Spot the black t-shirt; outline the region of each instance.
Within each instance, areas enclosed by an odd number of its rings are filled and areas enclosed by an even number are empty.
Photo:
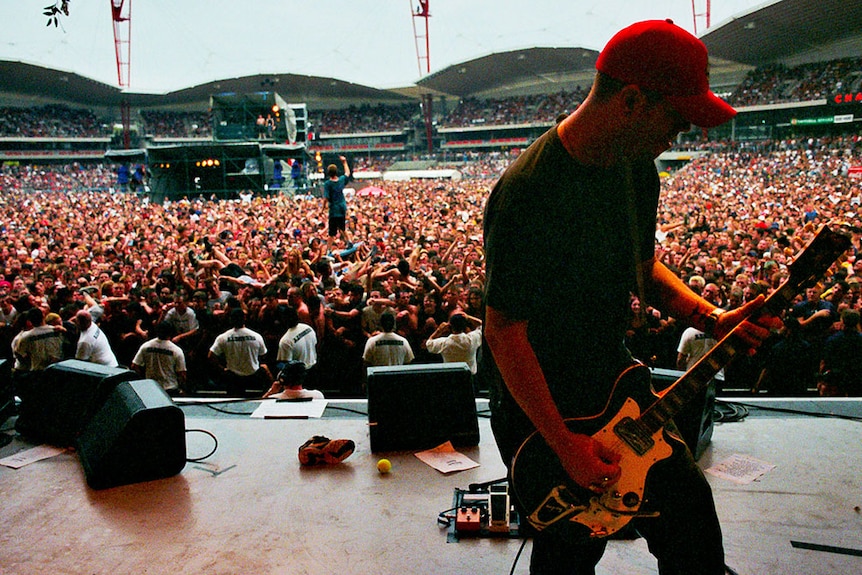
[[[630,214],[637,213],[640,260],[649,260],[654,254],[654,230],[659,191],[658,174],[652,161],[631,166],[631,192],[626,168],[601,169],[580,164],[568,154],[554,128],[542,136],[515,161],[496,184],[487,204],[484,222],[486,261],[486,303],[512,319],[529,321],[528,336],[559,408],[565,417],[595,414],[604,406],[616,375],[631,360],[624,343],[630,292],[637,292],[633,231]],[[485,362],[494,410],[520,411],[509,396],[492,362]]]
[[[862,363],[860,359],[862,355],[862,334],[855,331],[842,331],[832,336],[826,341],[824,351],[824,362],[827,371],[834,372],[833,376],[837,378],[836,382],[851,396],[860,396],[862,392]]]

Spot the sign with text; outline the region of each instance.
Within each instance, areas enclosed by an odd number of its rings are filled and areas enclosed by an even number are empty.
[[[838,105],[856,103],[862,103],[862,91],[857,92],[843,93],[833,95],[831,102]]]

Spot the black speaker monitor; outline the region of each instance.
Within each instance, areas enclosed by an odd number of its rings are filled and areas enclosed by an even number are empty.
[[[16,384],[16,392],[21,400],[16,428],[21,434],[32,439],[60,446],[72,446],[80,432],[118,383],[137,379],[141,376],[134,371],[120,367],[109,367],[85,361],[71,359],[52,364],[41,372],[28,373],[23,380]]]
[[[465,362],[430,364],[369,368],[367,381],[369,433],[372,452],[415,450],[431,448],[450,440],[455,447],[473,446],[479,444],[479,432],[475,398],[470,370]]]
[[[121,383],[115,387],[109,398],[90,421],[81,434],[78,441],[79,456],[89,485],[95,489],[100,489],[169,477],[177,474],[184,468],[186,460],[185,425],[183,412],[154,380],[147,379]]]
[[[700,392],[677,413],[673,419],[683,439],[697,461],[711,442],[714,425],[714,409],[716,394],[715,380],[711,380],[705,389]],[[653,386],[656,391],[661,391],[676,382],[686,372],[657,368],[651,369]]]

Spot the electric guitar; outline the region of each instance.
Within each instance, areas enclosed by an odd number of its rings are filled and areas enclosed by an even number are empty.
[[[572,432],[588,435],[620,454],[621,477],[618,482],[603,494],[596,494],[572,481],[557,457],[538,432],[533,432],[520,446],[513,459],[510,477],[510,490],[523,509],[530,524],[539,531],[573,522],[586,527],[592,537],[606,537],[622,529],[635,517],[650,515],[641,511],[647,476],[653,464],[671,456],[674,442],[681,447],[681,439],[668,435],[664,427],[680,409],[706,387],[714,375],[733,358],[748,348],[735,327],[670,387],[657,394],[650,391],[650,370],[642,364],[636,362],[617,377],[608,401],[600,413],[589,416],[565,419]],[[787,308],[800,291],[813,285],[851,245],[848,237],[823,226],[789,267],[789,276],[766,300],[761,311],[777,315]]]

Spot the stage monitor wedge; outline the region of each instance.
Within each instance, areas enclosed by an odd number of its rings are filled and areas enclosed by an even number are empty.
[[[78,441],[78,451],[88,484],[94,490],[165,478],[178,474],[184,468],[186,461],[185,421],[183,413],[155,380],[147,379],[122,383],[116,386],[111,395],[82,432]]]
[[[79,433],[104,402],[118,383],[142,378],[135,371],[120,367],[109,367],[81,360],[69,359],[52,364],[41,372],[28,373],[25,379],[16,384],[16,393],[21,401],[18,408],[17,431],[32,440],[64,447],[74,445]]]
[[[471,373],[466,363],[429,364],[368,368],[367,379],[369,433],[372,452],[421,450],[435,447],[448,441],[457,447],[476,446],[479,442],[479,428]]]

